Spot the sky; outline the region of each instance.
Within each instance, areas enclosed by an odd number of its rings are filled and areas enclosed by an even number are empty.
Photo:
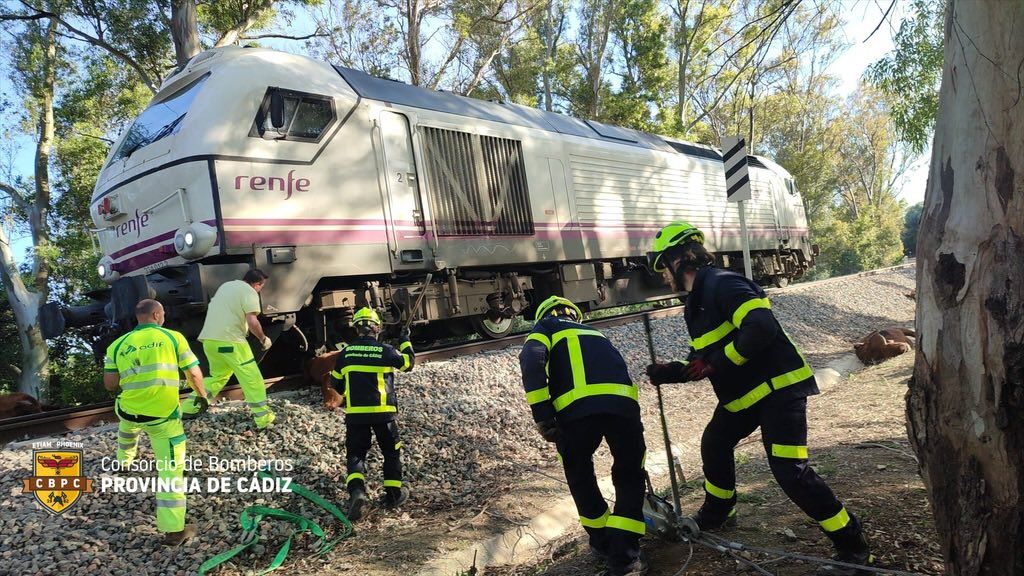
[[[882,15],[889,3],[882,0],[842,0],[840,15],[844,23],[842,30],[849,48],[833,62],[830,71],[840,80],[838,91],[842,96],[854,92],[866,68],[894,48],[892,38],[907,6],[907,0],[900,0],[886,22],[882,24],[873,35],[872,32],[882,19]],[[927,177],[929,155],[927,153],[915,159],[911,168],[902,178],[899,195],[909,206],[923,200]],[[17,147],[14,153],[14,172],[30,178],[33,172],[34,141],[27,137],[19,137],[16,141]],[[310,19],[301,13],[293,22],[294,34],[310,33],[314,27]],[[302,50],[302,46],[293,41],[265,42],[278,48],[294,52]],[[11,95],[8,71],[3,68],[0,72],[1,92]],[[15,238],[14,242],[15,254],[21,254],[29,247],[28,238]]]
[[[882,24],[874,35],[872,32],[881,20],[882,15],[889,3],[878,0],[845,0],[843,4],[842,18],[844,22],[843,31],[850,46],[831,66],[831,73],[840,79],[839,93],[849,94],[855,91],[861,77],[868,66],[880,59],[893,49],[893,37],[907,7],[903,0],[897,3],[887,22]],[[923,201],[927,179],[930,156],[930,151],[914,159],[911,167],[903,177],[899,197],[911,205]]]

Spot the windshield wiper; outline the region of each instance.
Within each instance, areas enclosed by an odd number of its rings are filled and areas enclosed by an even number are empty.
[[[170,123],[161,128],[149,141],[148,143],[152,143],[161,139],[172,133],[185,116],[183,113]]]
[[[121,158],[126,158],[141,148],[161,139],[172,133],[177,126],[185,116],[183,113],[174,120],[160,128],[152,137],[141,140],[123,151],[120,155]]]

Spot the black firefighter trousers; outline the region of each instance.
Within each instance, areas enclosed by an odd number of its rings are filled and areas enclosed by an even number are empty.
[[[739,442],[761,427],[763,443],[771,470],[776,480],[789,498],[806,514],[815,520],[840,549],[856,546],[860,532],[859,523],[845,509],[825,482],[808,463],[807,445],[806,398],[795,398],[775,393],[749,408],[735,413],[727,411],[719,404],[704,432],[701,442],[701,450],[705,483],[705,512],[709,518],[723,518],[733,514],[736,501],[736,481],[734,449]]]
[[[565,423],[559,423],[559,437],[556,445],[564,470],[567,482],[581,519],[581,523],[588,534],[591,546],[608,557],[608,564],[614,573],[619,573],[639,557],[640,549],[639,541],[645,530],[643,511],[643,502],[645,491],[645,476],[643,465],[646,450],[641,419],[602,414],[582,418]],[[607,441],[613,460],[611,473],[616,495],[614,510],[610,510],[600,490],[594,470],[593,455],[603,439]]]
[[[401,445],[397,423],[393,420],[379,423],[346,423],[346,449],[347,471],[346,485],[350,493],[354,490],[365,490],[366,457],[371,445],[372,436],[375,435],[384,460],[383,467],[384,484],[386,491],[392,492],[400,489],[402,484],[402,468],[400,454]]]

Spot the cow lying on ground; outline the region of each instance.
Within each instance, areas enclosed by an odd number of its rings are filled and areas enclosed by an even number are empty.
[[[887,328],[882,330],[873,332],[854,345],[855,352],[859,360],[866,365],[873,365],[907,352],[913,350],[913,342],[908,338],[915,338],[916,334],[914,330],[899,328]]]
[[[53,409],[53,407],[41,405],[36,398],[28,394],[22,393],[13,393],[9,394],[0,395],[0,419],[39,413],[46,409]]]
[[[324,402],[324,406],[331,411],[341,406],[344,398],[333,388],[330,373],[334,368],[338,351],[334,351],[312,359],[308,361],[305,367],[306,378],[313,384],[320,386],[323,394]]]

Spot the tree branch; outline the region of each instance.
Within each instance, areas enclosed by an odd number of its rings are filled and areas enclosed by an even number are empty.
[[[22,21],[39,20],[49,18],[48,14],[39,13],[27,15],[17,14],[0,14],[0,21]]]
[[[27,302],[31,296],[23,281],[12,251],[4,226],[0,225],[0,277],[17,316],[18,307],[14,304]]]
[[[91,35],[73,26],[59,15],[55,13],[35,7],[25,0],[21,0],[22,4],[35,12],[42,18],[52,18],[70,32],[74,34],[77,39],[101,48],[133,68],[140,77],[141,80],[154,95],[159,89],[158,84],[142,66],[134,59],[123,51],[110,44],[100,37]]]
[[[890,13],[893,9],[896,4],[896,0],[892,0],[889,6],[884,13],[881,19],[872,32],[867,36],[863,42],[864,43],[871,39],[875,33],[879,30],[882,24],[885,23]]]
[[[18,208],[27,213],[31,208],[31,202],[16,189],[12,186],[4,182],[0,182],[0,190],[10,196],[12,200]]]
[[[242,21],[237,23],[234,27],[224,32],[215,44],[216,48],[227,46],[235,43],[239,38],[239,36],[249,30],[257,21],[264,11],[270,9],[273,5],[273,0],[262,0],[259,4],[253,7],[251,11]]]
[[[298,36],[282,34],[265,34],[253,36],[239,36],[238,40],[255,40],[273,38],[299,41],[319,37],[329,37],[330,34],[323,32],[318,29],[316,32],[303,36]]]
[[[14,365],[9,363],[2,364],[2,366],[6,372],[12,376],[16,380],[20,379],[22,374],[22,370],[18,367]]]
[[[755,49],[743,64],[737,69],[736,73],[723,90],[719,92],[710,106],[702,106],[702,113],[684,128],[684,132],[688,132],[709,114],[729,91],[742,74],[759,54],[770,46],[785,21],[797,8],[800,0],[796,0],[783,5],[781,14],[778,9],[772,13],[779,15],[753,38],[738,48],[731,54],[727,58],[711,78],[716,78],[724,69],[734,56],[744,48],[757,40],[774,27],[774,29],[766,42]]]

